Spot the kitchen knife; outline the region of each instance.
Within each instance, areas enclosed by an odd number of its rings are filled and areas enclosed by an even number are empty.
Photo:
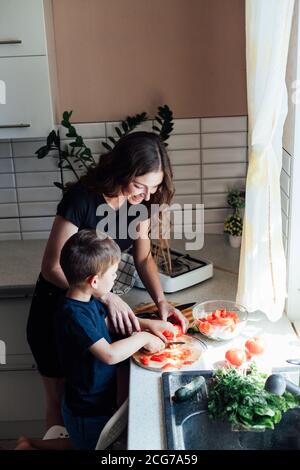
[[[138,313],[135,315],[142,319],[146,318],[147,319],[153,319],[158,318],[158,312],[156,311],[154,312],[144,312]],[[191,303],[187,303],[174,306],[174,308],[175,308],[181,311],[186,309],[190,308],[196,304],[196,302],[189,302]]]

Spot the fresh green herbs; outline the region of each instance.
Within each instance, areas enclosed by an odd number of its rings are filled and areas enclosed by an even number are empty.
[[[253,365],[248,375],[242,375],[239,371],[234,368],[226,369],[220,369],[215,373],[210,390],[208,408],[211,419],[228,420],[233,426],[233,428],[263,429],[268,428],[274,429],[274,425],[280,421],[284,412],[299,405],[298,401],[290,392],[285,392],[281,397],[270,393],[264,389],[266,377],[264,374],[258,373],[255,366]]]

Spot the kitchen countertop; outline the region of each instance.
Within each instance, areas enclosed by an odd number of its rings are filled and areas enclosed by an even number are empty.
[[[12,292],[21,293],[32,293],[35,284],[40,270],[43,255],[47,240],[23,240],[21,241],[0,241],[0,257],[1,261],[0,268],[0,293]]]
[[[11,291],[18,293],[32,293],[38,275],[40,271],[43,254],[47,240],[24,240],[20,241],[0,241],[0,257],[1,261],[0,268],[0,292],[5,293]],[[230,247],[225,236],[221,235],[207,234],[205,237],[205,243],[203,248],[199,251],[194,251],[190,253],[195,256],[199,256],[213,261],[215,265],[215,269],[227,269],[234,273],[238,272],[239,249],[235,249]],[[182,251],[184,248],[183,241],[177,240],[172,242],[172,247]],[[150,297],[145,296],[145,292],[141,290],[141,295],[137,295],[138,302],[145,301]],[[211,293],[208,292],[208,299]]]
[[[285,358],[300,357],[300,340],[296,335],[289,321],[285,316],[275,323],[270,322],[262,312],[255,312],[250,315],[245,331],[237,338],[231,341],[219,342],[205,340],[208,346],[208,350],[204,352],[203,356],[194,364],[180,370],[210,370],[218,367],[224,359],[226,350],[233,347],[243,347],[247,338],[258,335],[262,336],[267,346],[265,354],[258,360],[259,366],[265,371],[271,372],[271,366],[285,368],[289,379],[297,383],[299,379],[299,367],[291,365],[285,362]],[[131,360],[130,370],[129,412],[128,421],[128,450],[166,450],[165,437],[165,431],[161,385],[161,373],[147,370],[138,366]],[[191,300],[189,296],[183,296],[181,301]]]

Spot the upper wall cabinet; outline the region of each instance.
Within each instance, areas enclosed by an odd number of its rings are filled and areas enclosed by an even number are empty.
[[[45,30],[43,8],[43,2],[40,0],[0,0],[0,57],[22,56],[29,55],[46,55]]]
[[[52,101],[51,97],[48,59],[46,41],[45,17],[44,8],[47,0],[0,0],[0,139],[15,138],[33,138],[46,136],[53,127]]]
[[[6,104],[0,106],[0,138],[19,138],[42,137],[46,136],[52,128],[52,116],[50,90],[47,58],[46,56],[34,57],[0,58],[0,74],[1,78],[6,84]]]

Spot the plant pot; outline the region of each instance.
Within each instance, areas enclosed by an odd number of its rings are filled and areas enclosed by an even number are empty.
[[[241,236],[237,236],[229,235],[229,240],[231,247],[235,248],[239,248],[241,244],[241,238],[242,238]]]

